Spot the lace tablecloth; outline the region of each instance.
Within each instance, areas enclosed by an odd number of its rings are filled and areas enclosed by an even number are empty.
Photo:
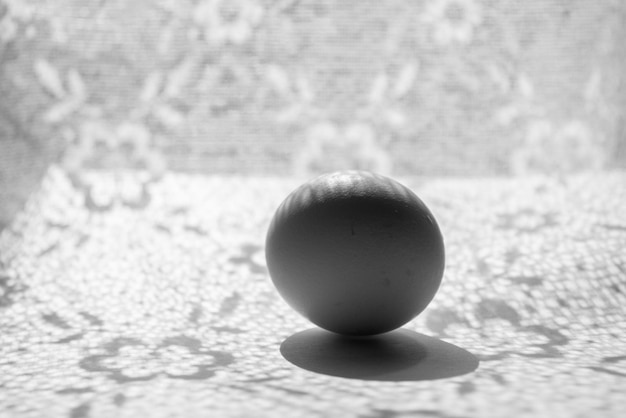
[[[39,190],[0,238],[0,416],[91,417],[117,416],[194,417],[332,416],[351,417],[625,416],[626,400],[626,172],[609,172],[560,178],[423,180],[399,179],[416,191],[432,210],[446,239],[447,265],[441,290],[427,310],[402,330],[379,339],[375,346],[350,342],[333,367],[311,371],[322,355],[333,356],[323,341],[329,336],[306,330],[314,327],[288,308],[272,286],[264,262],[263,246],[266,228],[277,205],[302,179],[193,176],[169,173],[157,181],[142,180],[141,173],[97,174],[78,184],[57,167],[52,167]],[[395,364],[383,347],[393,338],[427,352],[412,363]],[[378,379],[374,369],[389,363],[397,373]]]

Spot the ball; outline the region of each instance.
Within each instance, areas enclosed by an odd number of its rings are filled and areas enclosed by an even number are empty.
[[[433,298],[441,283],[445,262],[443,238],[435,218],[423,202],[407,187],[388,177],[365,171],[341,171],[323,175],[303,184],[287,196],[277,209],[269,227],[266,238],[266,258],[269,274],[280,295],[295,310],[318,326],[334,333],[353,336],[373,335],[388,332],[404,325],[423,311]]]

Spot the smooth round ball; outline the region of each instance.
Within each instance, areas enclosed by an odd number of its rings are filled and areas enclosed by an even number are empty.
[[[324,175],[302,185],[290,194],[277,209],[268,231],[266,242],[266,257],[269,273],[276,288],[287,303],[298,312],[320,327],[339,334],[359,336],[379,334],[398,328],[411,320],[426,308],[439,288],[444,270],[444,245],[440,230],[431,212],[411,190],[394,180],[377,174],[361,171],[343,171]]]

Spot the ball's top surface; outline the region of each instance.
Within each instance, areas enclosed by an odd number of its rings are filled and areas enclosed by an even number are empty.
[[[444,250],[442,237],[436,221],[426,206],[410,189],[387,177],[363,171],[344,171],[322,175],[304,184],[291,193],[278,208],[268,231],[266,243],[266,256],[270,275],[280,294],[294,309],[322,328],[342,334],[353,335],[369,335],[389,331],[403,325],[421,312],[433,298],[440,284],[444,267]]]

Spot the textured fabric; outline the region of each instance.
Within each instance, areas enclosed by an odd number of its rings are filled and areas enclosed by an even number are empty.
[[[478,174],[566,171],[623,165],[626,94],[626,5],[623,1],[510,0],[346,1],[240,0],[159,1],[0,0],[0,49],[1,139],[12,142],[27,142],[53,160],[71,144],[79,148],[63,160],[69,168],[83,163],[114,167],[146,162],[153,149],[174,169],[217,172],[310,172],[348,166],[399,173]]]
[[[0,0],[0,203],[0,229],[8,223],[40,181],[47,165],[56,161],[68,170],[146,168],[158,176],[166,170],[222,173],[275,174],[311,174],[335,169],[358,168],[396,175],[515,175],[563,173],[626,167],[626,3],[618,0],[544,0],[520,1],[465,0],[381,1],[209,0]]]
[[[441,289],[426,311],[405,327],[468,351],[480,363],[469,368],[448,355],[439,341],[440,364],[458,368],[446,378],[426,381],[415,376],[407,381],[352,379],[308,371],[287,361],[289,341],[313,326],[290,309],[279,297],[267,274],[263,248],[266,229],[277,205],[302,179],[170,174],[149,184],[132,171],[122,178],[96,172],[91,180],[101,186],[88,194],[57,166],[50,168],[40,191],[31,197],[25,209],[0,236],[0,415],[13,417],[198,416],[336,416],[357,417],[436,416],[619,417],[626,411],[626,257],[626,193],[624,172],[577,175],[557,179],[541,176],[523,179],[443,180],[400,179],[418,193],[436,216],[446,241],[447,265]],[[383,359],[355,365],[365,374]]]
[[[0,417],[215,416],[451,416],[625,416],[626,196],[626,2],[619,0],[422,0],[313,0],[0,0]],[[422,196],[441,224],[446,241],[447,265],[443,286],[430,307],[399,334],[357,346],[317,337],[315,330],[281,301],[271,283],[264,262],[263,240],[272,212],[291,189],[318,172],[358,168],[398,177]]]

